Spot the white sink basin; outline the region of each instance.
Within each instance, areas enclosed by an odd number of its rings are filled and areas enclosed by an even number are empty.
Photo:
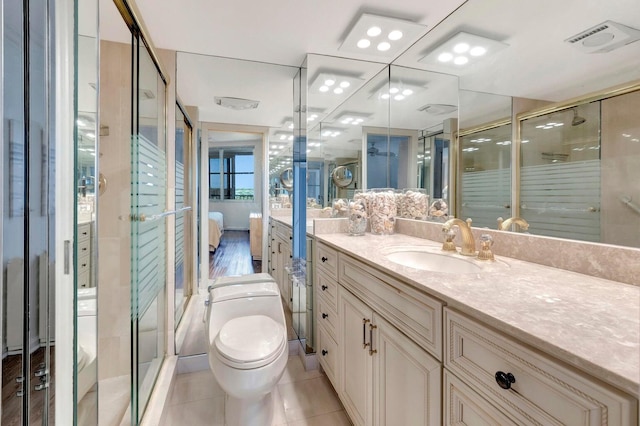
[[[459,274],[480,272],[483,269],[478,265],[467,260],[449,255],[417,250],[395,251],[387,255],[387,259],[393,262],[401,265],[423,270],[445,273],[454,273]]]

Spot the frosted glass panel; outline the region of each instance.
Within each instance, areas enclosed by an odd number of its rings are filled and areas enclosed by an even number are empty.
[[[164,288],[166,272],[166,237],[164,217],[158,217],[163,212],[166,198],[166,155],[143,136],[137,136],[138,156],[134,169],[134,177],[137,181],[138,195],[132,199],[138,204],[134,206],[134,211],[138,211],[138,229],[136,243],[137,261],[135,265],[135,276],[137,276],[138,298],[137,311],[132,311],[133,318],[141,317],[151,305],[158,294]]]

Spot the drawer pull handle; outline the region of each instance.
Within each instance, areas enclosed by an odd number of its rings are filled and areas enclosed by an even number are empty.
[[[511,384],[515,382],[516,380],[513,374],[511,373],[505,373],[501,371],[499,371],[495,373],[495,377],[496,381],[501,388],[505,389],[509,389],[511,388]]]
[[[322,313],[322,318],[325,319],[328,317],[328,314],[324,313]]]
[[[326,291],[328,287],[329,286],[323,285],[321,286],[322,290],[322,291]]]
[[[363,349],[366,349],[370,344],[371,343],[366,343],[366,324],[370,322],[370,320],[365,318],[363,318],[363,337],[362,341],[363,345]]]
[[[322,352],[322,356],[326,356],[328,352],[327,350],[323,349]]]
[[[373,356],[373,354],[377,353],[377,349],[373,349],[373,330],[377,328],[377,326],[372,324],[370,324],[370,328],[369,333],[370,331],[369,344],[370,345],[369,354],[371,356]]]
[[[329,259],[323,256],[321,259],[322,262],[324,263]]]

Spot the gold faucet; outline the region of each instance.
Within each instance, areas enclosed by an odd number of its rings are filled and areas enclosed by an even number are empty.
[[[452,218],[444,223],[442,229],[443,233],[448,234],[453,226],[458,226],[462,235],[463,241],[462,248],[460,254],[468,256],[476,256],[475,245],[475,241],[471,229],[471,219],[467,219],[466,222],[456,218]],[[447,240],[443,246],[443,250],[450,250],[450,246],[447,247]],[[448,242],[451,243],[451,239]]]
[[[501,217],[497,218],[498,226],[498,230],[506,231],[510,230],[513,224],[518,225],[522,231],[527,231],[529,227],[528,223],[525,219],[518,217],[512,217],[506,220]]]

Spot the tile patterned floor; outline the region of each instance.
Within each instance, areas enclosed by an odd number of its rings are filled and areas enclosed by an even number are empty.
[[[305,371],[299,356],[291,356],[285,371],[274,392],[276,404],[272,426],[347,426],[352,425],[327,377],[317,370]],[[224,407],[225,393],[216,382],[210,370],[178,375],[175,380],[163,421],[162,426],[186,425],[195,426],[224,425]]]

